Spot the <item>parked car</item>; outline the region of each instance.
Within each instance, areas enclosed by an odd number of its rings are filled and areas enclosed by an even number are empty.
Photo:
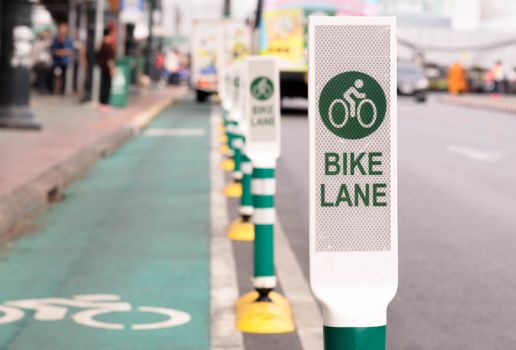
[[[421,103],[426,101],[426,97],[428,88],[428,81],[424,74],[423,70],[421,67],[414,64],[402,63],[398,63],[397,74],[398,74],[397,87],[397,91],[399,95],[411,96],[415,97],[416,101]]]

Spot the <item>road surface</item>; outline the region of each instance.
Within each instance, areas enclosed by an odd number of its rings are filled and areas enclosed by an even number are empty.
[[[408,99],[399,99],[399,106],[399,278],[400,282],[397,296],[388,312],[388,348],[400,350],[435,349],[468,350],[505,349],[514,347],[516,336],[512,326],[516,323],[516,213],[516,115],[444,105],[431,101],[426,104],[417,104]],[[308,279],[308,123],[305,115],[293,115],[282,118],[283,149],[278,166],[278,213],[304,275]]]

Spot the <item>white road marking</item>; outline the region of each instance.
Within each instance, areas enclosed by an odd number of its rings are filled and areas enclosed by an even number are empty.
[[[213,107],[211,118],[211,153],[210,157],[211,171],[211,229],[212,233],[211,250],[211,350],[243,350],[243,335],[237,331],[235,326],[236,322],[234,310],[234,304],[239,296],[236,272],[236,266],[231,242],[227,237],[225,231],[229,223],[226,199],[223,194],[224,182],[223,174],[218,165],[221,160],[221,156],[218,152],[218,132],[221,119],[217,112],[217,107]]]
[[[185,324],[191,321],[191,315],[185,312],[177,310],[155,307],[142,306],[137,309],[141,312],[154,313],[165,315],[169,318],[162,322],[151,323],[143,324],[138,324],[132,325],[132,330],[152,330],[164,328],[173,327]]]
[[[298,335],[302,346],[304,350],[323,349],[323,328],[321,315],[315,299],[312,294],[308,283],[297,260],[286,236],[280,221],[277,218],[276,225],[275,243],[276,247],[276,270],[286,298],[290,301],[293,311]]]
[[[63,321],[70,312],[70,308],[80,308],[85,310],[75,312],[69,317],[79,325],[95,328],[115,330],[123,330],[125,326],[119,323],[102,322],[95,319],[97,316],[106,314],[124,312],[131,312],[133,308],[130,303],[121,301],[121,296],[113,294],[93,294],[89,295],[78,295],[71,299],[65,298],[50,298],[17,300],[5,302],[7,306],[0,305],[0,312],[5,313],[0,319],[0,324],[5,324],[15,322],[26,316],[24,310],[29,310],[34,311],[34,320],[41,321]],[[134,330],[151,330],[179,326],[188,323],[191,319],[191,315],[183,311],[158,307],[146,306],[141,306],[136,309],[143,313],[155,313],[169,317],[162,322],[135,324],[130,327]]]
[[[0,319],[0,325],[5,324],[16,322],[21,319],[25,316],[25,313],[21,310],[11,307],[0,305],[0,311],[3,315]]]
[[[196,137],[205,135],[205,130],[201,128],[149,128],[144,131],[144,136],[151,137],[175,136],[181,136],[185,137],[196,136]]]
[[[456,145],[448,145],[446,149],[449,153],[453,153],[462,155],[474,160],[478,161],[491,162],[495,162],[499,161],[504,157],[503,153],[498,151],[492,152],[484,151],[464,146]]]

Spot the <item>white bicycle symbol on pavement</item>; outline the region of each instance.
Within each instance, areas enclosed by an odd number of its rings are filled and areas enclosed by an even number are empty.
[[[120,301],[121,297],[117,295],[109,294],[90,294],[88,295],[77,295],[70,299],[64,298],[52,298],[32,299],[9,301],[4,305],[0,305],[0,325],[16,322],[25,317],[25,310],[34,311],[34,319],[41,321],[57,321],[64,320],[69,311],[69,308],[79,308],[86,309],[71,314],[71,319],[80,325],[89,327],[114,330],[124,330],[124,324],[103,322],[94,319],[98,316],[111,313],[132,311],[133,308],[130,303]],[[131,325],[131,330],[151,330],[179,326],[188,323],[191,319],[190,314],[182,311],[158,307],[140,306],[135,309],[142,313],[151,313],[166,316],[165,320],[160,322],[136,324]]]
[[[377,118],[377,109],[375,103],[370,99],[366,98],[366,94],[358,91],[360,89],[364,86],[364,82],[360,79],[358,79],[354,82],[354,86],[351,87],[343,93],[343,99],[337,99],[333,100],[329,107],[328,113],[330,122],[335,128],[340,129],[344,127],[348,121],[349,117],[354,118],[356,117],[360,125],[364,128],[369,128],[373,126]],[[366,123],[363,119],[361,113],[363,106],[367,104],[371,105],[373,115],[370,122]],[[342,122],[339,123],[335,121],[333,114],[334,108],[337,104],[341,104],[344,110],[344,116]],[[351,97],[354,97],[359,100],[358,107],[356,105],[356,101]]]

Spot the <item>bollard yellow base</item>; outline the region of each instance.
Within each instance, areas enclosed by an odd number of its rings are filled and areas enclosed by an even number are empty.
[[[219,147],[219,151],[221,154],[226,156],[229,155],[229,148],[227,144],[223,144]]]
[[[241,218],[237,218],[230,224],[228,232],[228,238],[233,240],[246,241],[254,241],[254,227],[253,223],[249,221],[245,223]]]
[[[224,144],[226,144],[228,140],[227,135],[223,134],[220,134],[219,137],[219,143]]]
[[[255,302],[258,297],[258,292],[250,292],[239,298],[236,304],[236,325],[237,329],[243,332],[266,334],[272,334],[287,333],[295,331],[295,327],[289,302],[281,294],[272,291],[269,296],[273,302]]]
[[[234,160],[230,158],[225,158],[220,164],[220,168],[225,171],[228,172],[230,172],[234,170]]]
[[[226,186],[224,190],[224,194],[226,197],[233,198],[238,198],[242,196],[242,184],[238,182],[231,182]]]

